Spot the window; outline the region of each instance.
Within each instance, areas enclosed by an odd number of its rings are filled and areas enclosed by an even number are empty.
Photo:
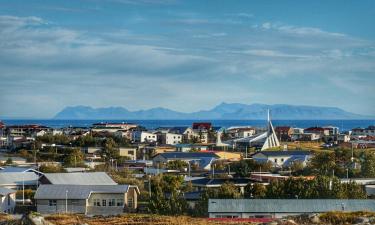
[[[277,163],[277,159],[274,159],[274,162]]]
[[[10,205],[11,201],[10,202],[11,198],[9,194],[7,198],[8,202],[8,207]]]
[[[133,155],[134,153],[134,151],[128,151],[129,156],[130,155]]]
[[[103,199],[102,202],[102,206],[106,206],[107,204],[105,203],[107,203],[106,199]]]
[[[127,206],[130,208],[134,207],[133,206],[133,198],[129,197],[128,196],[128,201]]]
[[[123,199],[117,199],[117,206],[123,206],[124,204],[124,203]]]
[[[57,200],[49,200],[49,206],[56,206],[57,204]]]
[[[77,200],[72,200],[69,202],[73,205],[78,205],[79,203],[79,201]]]
[[[108,206],[115,206],[115,199],[109,199],[108,202]]]
[[[101,206],[100,201],[99,199],[94,199],[94,206]]]
[[[284,158],[281,158],[281,161],[284,162]]]

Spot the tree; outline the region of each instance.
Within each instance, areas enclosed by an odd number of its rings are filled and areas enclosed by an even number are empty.
[[[156,176],[151,179],[151,197],[149,203],[149,208],[151,212],[160,214],[171,215],[178,215],[182,214],[187,211],[187,204],[185,200],[182,195],[183,183],[183,176],[161,175],[163,174]]]
[[[218,198],[227,199],[237,199],[241,197],[241,194],[239,190],[234,184],[229,182],[224,182],[226,183],[222,184],[218,191]]]
[[[72,167],[83,166],[84,164],[84,154],[80,151],[82,150],[74,148],[69,151],[67,155],[65,155],[64,160],[64,165],[68,167]]]
[[[111,138],[107,138],[104,142],[104,147],[102,153],[101,151],[102,156],[107,162],[111,159],[117,159],[119,156],[119,152],[118,147],[115,141]]]
[[[327,152],[329,153],[323,152],[319,152],[321,153],[316,153],[314,157],[310,160],[310,162],[308,166],[316,175],[331,175],[334,170],[336,166],[335,159],[335,153],[333,152]]]
[[[260,163],[255,161],[256,160],[239,160],[241,161],[232,164],[231,167],[234,172],[235,172],[236,176],[243,177],[244,177],[248,176],[250,172],[260,171],[264,172],[268,172],[272,170],[272,163],[268,161],[269,162],[264,163]]]
[[[245,188],[245,198],[251,198],[260,199],[265,197],[266,195],[266,188],[263,184],[257,183],[249,183]]]
[[[172,160],[174,161],[169,161],[166,166],[169,169],[182,171],[186,169],[189,166],[187,162],[180,160]]]
[[[44,164],[39,167],[39,171],[43,173],[57,173],[64,172],[64,170],[60,165],[48,164]]]
[[[363,161],[361,165],[361,175],[364,177],[375,177],[375,154],[371,152],[368,152],[363,154]]]
[[[6,159],[5,165],[12,165],[13,163],[13,161],[11,157],[8,157],[7,161]]]

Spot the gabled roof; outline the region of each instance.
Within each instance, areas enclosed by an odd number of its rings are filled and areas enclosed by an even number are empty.
[[[0,186],[21,185],[23,184],[28,185],[37,185],[39,176],[33,172],[7,172],[5,173],[0,173]]]
[[[81,185],[114,185],[118,184],[114,181],[112,179],[107,173],[103,172],[89,172],[85,173],[48,173],[44,174],[44,177],[52,184]]]
[[[184,127],[172,127],[169,132],[174,133],[182,134],[190,127],[186,126]]]
[[[0,187],[0,196],[5,196],[12,193],[16,193],[16,191],[14,190],[2,187]]]
[[[236,213],[240,212],[253,213],[317,213],[331,211],[375,211],[375,200],[362,200],[332,199],[209,199],[209,203],[208,212],[214,213],[215,212],[223,212]]]
[[[32,172],[42,174],[40,171],[35,170],[35,168],[33,167],[23,167],[19,166],[21,167],[13,166],[7,166],[0,168],[0,173],[17,172]]]
[[[301,156],[308,155],[312,154],[308,151],[305,151],[298,150],[294,151],[261,151],[254,154],[253,153],[253,157],[259,154],[262,154],[268,157],[283,156]]]
[[[219,158],[215,153],[207,152],[167,152],[163,153],[157,154],[167,159],[184,159],[203,158]]]
[[[69,199],[88,199],[91,193],[124,193],[128,192],[130,185],[40,185],[35,194],[35,199],[66,199],[66,197]]]

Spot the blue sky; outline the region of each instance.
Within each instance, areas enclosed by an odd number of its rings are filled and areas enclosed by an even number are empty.
[[[375,1],[227,1],[133,0],[9,1],[2,0],[0,4],[0,117],[22,117],[45,118],[51,117],[67,105],[87,105],[95,107],[122,106],[131,110],[144,109],[161,106],[180,111],[188,112],[210,108],[222,102],[310,105],[325,106],[336,106],[352,112],[368,115],[375,115]]]

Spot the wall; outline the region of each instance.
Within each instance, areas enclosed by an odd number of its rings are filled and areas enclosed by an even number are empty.
[[[98,193],[92,193],[89,198],[87,202],[87,214],[90,215],[114,215],[123,213],[124,209],[124,206],[117,206],[117,203],[118,199],[122,199],[123,202],[126,203],[126,193],[122,194]],[[115,199],[115,205],[113,206],[109,206],[109,200],[111,199]],[[95,199],[98,199],[101,205],[99,206],[95,206],[94,203]],[[103,200],[106,200],[106,206],[103,206],[102,203]]]
[[[37,211],[40,213],[44,213],[49,214],[61,212],[59,213],[65,213],[66,209],[66,204],[65,200],[57,200],[57,202],[56,206],[50,206],[49,204],[49,200],[37,200]],[[81,213],[85,214],[86,210],[86,200],[68,200],[67,211],[67,212],[72,213]]]
[[[1,212],[8,213],[12,213],[14,210],[15,206],[15,202],[16,194],[14,193],[12,193],[6,196],[0,196],[0,214]],[[9,202],[8,202],[8,200],[9,198]],[[7,204],[9,203],[10,203],[11,204]]]

